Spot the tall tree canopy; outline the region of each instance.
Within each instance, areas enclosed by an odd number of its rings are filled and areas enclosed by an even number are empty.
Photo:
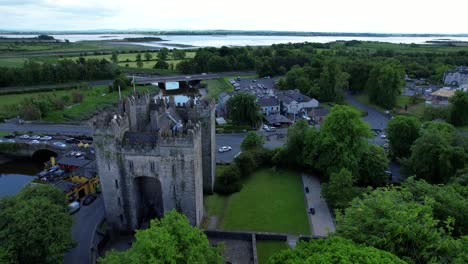
[[[66,197],[62,191],[52,186],[48,185],[39,184],[34,186],[27,186],[15,196],[0,199],[0,260],[4,263],[62,263],[64,253],[71,247],[73,243],[71,235],[72,219],[67,212],[67,208]]]
[[[376,263],[383,264],[402,264],[407,263],[396,256],[388,252],[371,247],[356,244],[349,240],[335,236],[334,236],[327,239],[314,239],[308,242],[299,242],[296,248],[281,251],[272,256],[267,263],[272,264],[295,263],[317,264],[328,263],[338,264],[343,263],[349,263],[372,264]]]
[[[256,97],[252,94],[244,92],[238,92],[228,100],[227,105],[230,116],[234,124],[248,124],[254,127],[260,120],[259,106],[256,102]]]
[[[129,249],[123,252],[111,251],[107,253],[105,257],[99,259],[99,263],[110,264],[116,264],[127,263],[131,264],[178,263],[223,263],[223,259],[220,254],[221,248],[217,248],[211,247],[205,234],[197,228],[192,227],[185,216],[173,210],[166,213],[164,217],[160,220],[156,219],[151,220],[150,227],[144,230],[138,230],[135,235],[135,241]]]
[[[414,142],[420,135],[421,124],[417,118],[410,116],[399,115],[394,118],[388,122],[387,131],[387,135],[389,140],[389,144],[392,155],[396,157],[407,157],[411,154],[410,149]]]
[[[404,72],[401,66],[393,64],[387,63],[379,63],[375,64],[370,72],[366,87],[371,102],[383,107],[389,109],[393,108],[396,104],[396,98],[400,93],[400,89],[404,83]]]
[[[359,163],[358,175],[357,180],[358,185],[365,187],[369,186],[376,187],[381,186],[389,182],[389,178],[385,171],[389,169],[388,168],[389,161],[383,148],[377,145],[373,144],[366,144],[365,150],[361,156]]]
[[[451,104],[450,117],[450,121],[452,124],[456,126],[460,126],[468,124],[468,92],[462,91],[456,91],[454,95],[450,99],[449,97],[449,101]]]
[[[244,151],[252,150],[262,148],[264,143],[265,143],[265,138],[260,134],[255,133],[257,132],[251,131],[249,132],[248,132],[246,136],[241,143],[241,150]]]
[[[327,202],[332,208],[343,209],[347,207],[354,198],[358,196],[360,192],[359,188],[355,187],[354,184],[356,180],[350,172],[343,168],[340,172],[331,174],[329,181],[322,186],[321,195],[325,198]]]

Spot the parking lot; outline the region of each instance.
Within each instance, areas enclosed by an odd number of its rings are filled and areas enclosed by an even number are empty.
[[[234,79],[229,81],[234,87],[236,91],[241,91],[248,92],[254,94],[258,98],[266,97],[274,95],[275,87],[275,80],[270,78],[253,79],[249,78],[250,79],[245,79],[239,78],[241,79]]]

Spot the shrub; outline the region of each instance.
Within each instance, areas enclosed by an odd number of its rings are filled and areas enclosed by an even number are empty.
[[[234,159],[235,163],[239,169],[241,178],[246,178],[257,168],[257,164],[252,153],[248,152],[244,152]]]
[[[240,191],[242,187],[239,168],[235,165],[229,165],[223,172],[220,176],[216,178],[215,184],[214,188],[216,193],[227,195]]]
[[[75,103],[81,103],[84,99],[84,95],[81,91],[77,90],[73,90],[71,95],[72,97],[72,102]]]

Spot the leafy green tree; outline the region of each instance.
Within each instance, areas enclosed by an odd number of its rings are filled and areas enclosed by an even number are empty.
[[[231,165],[222,171],[221,175],[216,178],[215,183],[214,189],[216,193],[228,195],[241,190],[242,186],[241,182],[240,171],[237,165]]]
[[[361,118],[360,113],[350,107],[338,105],[333,107],[330,113],[322,124],[318,138],[315,142],[315,146],[308,144],[312,149],[307,150],[308,161],[313,163],[309,164],[329,175],[333,172],[337,172],[344,168],[348,169],[353,175],[358,175],[359,161],[367,143],[366,138],[371,136],[370,127]]]
[[[173,58],[176,60],[181,60],[185,59],[186,56],[186,52],[184,50],[180,49],[174,49],[172,52]]]
[[[434,122],[428,122],[423,125],[422,136],[416,140],[414,144],[411,148],[411,156],[403,162],[404,173],[408,176],[414,175],[418,178],[427,180],[431,183],[440,183],[447,182],[450,178],[454,176],[458,169],[462,169],[468,161],[468,155],[466,149],[462,146],[455,145],[455,136],[453,127],[446,123]]]
[[[239,169],[241,178],[246,178],[257,168],[257,164],[251,152],[249,151],[244,151],[238,156],[234,159],[235,164],[236,164]]]
[[[389,161],[387,157],[383,148],[377,145],[373,144],[367,144],[366,149],[362,155],[359,164],[359,176],[357,179],[357,183],[361,186],[369,186],[376,187],[381,186],[388,182],[389,180],[388,176],[385,172],[388,168]]]
[[[449,99],[450,104],[451,102],[450,113],[450,123],[456,126],[462,126],[468,124],[468,92],[460,91],[456,91],[454,95],[450,98]]]
[[[115,52],[113,52],[111,56],[111,61],[115,63],[118,63],[118,54]]]
[[[130,86],[131,82],[131,80],[124,75],[126,74],[120,74],[114,81],[112,87],[110,88],[112,88],[110,92],[117,91],[118,91],[118,87],[120,86],[120,89],[123,90]]]
[[[35,186],[27,186],[14,197],[7,197],[0,200],[0,247],[0,260],[4,263],[62,263],[64,253],[73,246],[73,242],[71,236],[72,218],[67,212],[67,208],[66,197],[62,191],[50,185],[44,185],[40,184]]]
[[[194,64],[193,60],[181,60],[176,66],[176,70],[184,74],[191,73],[193,73],[195,70],[196,65]]]
[[[105,257],[99,259],[99,263],[108,264],[133,263],[137,264],[170,263],[223,263],[223,259],[220,253],[222,249],[219,247],[215,248],[211,247],[207,237],[200,229],[192,227],[185,216],[173,210],[166,213],[164,217],[160,220],[156,219],[151,220],[149,228],[144,230],[138,230],[135,235],[135,241],[128,250],[121,252],[113,250],[107,253]]]
[[[346,263],[375,264],[375,263],[384,264],[402,264],[407,263],[396,256],[388,252],[364,245],[359,245],[354,243],[350,240],[335,236],[333,236],[327,239],[313,239],[308,242],[299,242],[295,248],[281,251],[272,256],[268,261],[269,264],[298,263],[314,264],[331,263],[337,264]]]
[[[447,219],[452,218],[454,219],[453,228],[453,234],[457,236],[468,235],[468,209],[468,197],[458,190],[453,184],[441,185],[432,185],[423,180],[416,180],[412,177],[411,177],[401,184],[404,187],[413,194],[413,198],[415,202],[422,203],[428,197],[434,200],[433,209],[435,218],[439,221],[439,225],[444,228],[443,224]]]
[[[260,119],[259,107],[257,103],[256,104],[256,99],[255,95],[249,93],[243,92],[238,92],[228,100],[227,105],[228,110],[233,123],[238,124],[249,124],[252,126],[256,126]]]
[[[400,93],[400,89],[404,83],[403,81],[404,73],[400,66],[398,65],[386,63],[378,63],[380,64],[375,64],[370,72],[366,87],[371,102],[383,107],[389,109],[393,108],[396,104],[396,98]]]
[[[153,55],[151,53],[147,52],[144,54],[146,61],[150,61],[152,59]]]
[[[306,162],[304,154],[305,152],[305,144],[304,144],[306,136],[307,131],[310,129],[308,124],[306,120],[301,119],[296,122],[293,126],[289,127],[287,135],[286,146],[284,150],[283,160],[291,165],[303,166]]]
[[[165,60],[167,59],[169,54],[169,50],[166,48],[162,48],[158,53],[157,55],[159,59]]]
[[[143,63],[141,60],[138,60],[136,64],[138,68],[142,68],[144,64]]]
[[[142,57],[140,53],[139,52],[136,56],[136,60],[137,62],[142,60]]]
[[[418,203],[414,202],[412,194],[407,189],[391,188],[379,188],[371,192],[353,200],[350,207],[346,208],[343,213],[337,212],[336,223],[336,234],[345,238],[350,239],[357,243],[364,244],[390,252],[405,260],[417,263],[450,263],[461,254],[459,245],[460,241],[456,241],[445,233],[439,226],[439,222],[433,218],[433,200],[427,199]]]
[[[351,172],[346,169],[343,169],[337,173],[332,173],[330,177],[329,182],[325,183],[322,187],[321,194],[326,200],[329,205],[333,208],[342,209],[346,208],[354,198],[358,196],[360,192],[359,188],[353,186],[356,181]]]
[[[156,64],[154,66],[155,69],[167,69],[169,68],[169,64],[165,61],[160,59],[158,59]]]
[[[265,139],[264,136],[253,131],[249,131],[246,136],[241,143],[241,150],[244,151],[252,150],[260,148],[262,148],[264,143],[265,143]]]
[[[412,116],[399,115],[394,118],[388,122],[388,125],[386,130],[389,141],[389,144],[391,152],[395,157],[407,157],[411,154],[411,149],[410,149],[414,142],[420,135],[421,124],[418,119]]]

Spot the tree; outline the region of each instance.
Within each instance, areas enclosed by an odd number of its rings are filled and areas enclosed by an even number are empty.
[[[234,124],[248,124],[254,127],[260,120],[259,106],[256,102],[256,97],[252,94],[244,92],[238,92],[228,100],[227,105],[230,116]]]
[[[136,56],[136,60],[137,62],[142,60],[141,54],[139,52]]]
[[[352,176],[351,172],[346,169],[342,169],[337,173],[332,173],[328,183],[323,184],[321,192],[321,195],[325,198],[327,202],[332,208],[343,209],[347,207],[353,199],[359,195],[360,191],[358,188],[353,186],[356,181],[356,179]]]
[[[229,194],[240,191],[242,187],[239,168],[235,165],[230,165],[222,171],[221,175],[216,178],[215,183],[214,189],[216,193],[228,195]]]
[[[195,65],[193,61],[194,60],[181,60],[176,66],[177,71],[178,71],[184,74],[191,73],[193,73],[195,70]]]
[[[158,53],[158,55],[157,55],[159,59],[166,60],[169,54],[169,50],[166,48],[162,48]]]
[[[7,263],[62,263],[64,253],[72,246],[73,242],[71,236],[72,218],[67,212],[67,204],[65,195],[62,191],[50,185],[39,184],[34,186],[27,186],[14,197],[1,198],[0,203],[0,232],[0,259],[8,259]]]
[[[403,162],[404,173],[408,176],[414,175],[418,178],[427,180],[431,183],[440,183],[447,182],[450,178],[454,176],[458,169],[462,169],[468,161],[468,155],[466,149],[462,146],[456,145],[454,130],[453,126],[446,123],[434,122],[428,122],[423,125],[422,136],[416,140],[414,144],[411,148],[411,156]]]
[[[414,142],[420,135],[421,124],[418,119],[412,116],[399,115],[394,118],[388,122],[387,130],[387,136],[389,140],[389,146],[392,154],[396,157],[408,157],[410,154],[410,149]]]
[[[132,81],[128,78],[127,78],[125,74],[120,74],[114,81],[112,86],[112,90],[110,92],[114,91],[118,91],[120,85],[120,89],[123,90],[130,86],[131,82]]]
[[[138,230],[135,235],[135,241],[128,250],[121,252],[113,250],[107,253],[105,257],[99,259],[99,263],[107,264],[132,263],[144,264],[157,263],[223,263],[223,259],[220,253],[223,248],[217,247],[218,248],[211,247],[207,237],[200,229],[192,227],[185,216],[173,210],[166,213],[162,220],[156,219],[151,220],[149,229]]]
[[[316,264],[327,263],[333,263],[337,264],[342,263],[349,263],[372,264],[376,263],[387,264],[403,264],[407,263],[396,256],[388,252],[364,245],[355,244],[350,240],[335,236],[333,236],[327,239],[313,239],[308,242],[300,241],[294,249],[283,250],[269,258],[268,264],[298,263]]]
[[[454,95],[448,99],[451,104],[450,111],[450,122],[455,126],[462,126],[468,124],[468,92],[462,91],[456,91]]]
[[[254,158],[252,153],[249,151],[244,151],[238,156],[234,159],[235,164],[236,164],[239,169],[241,178],[246,178],[257,168],[257,164]]]
[[[249,131],[246,136],[243,140],[240,147],[241,147],[241,150],[244,151],[253,150],[258,148],[262,148],[264,143],[265,143],[265,139],[263,135],[257,133],[252,131]]]
[[[385,171],[388,169],[389,160],[388,159],[383,148],[377,145],[373,144],[367,144],[366,148],[363,153],[359,162],[359,175],[357,181],[359,185],[364,187],[368,186],[377,187],[383,185],[389,181],[388,176]]]
[[[113,52],[111,56],[111,61],[115,63],[118,63],[118,53],[114,52]]]
[[[138,60],[136,64],[138,68],[142,68],[144,64],[143,63],[141,60]]]
[[[155,69],[167,69],[169,68],[169,64],[165,61],[160,59],[158,59],[156,64],[154,66]]]
[[[305,165],[305,156],[304,154],[305,150],[305,146],[304,141],[305,143],[306,134],[309,129],[309,125],[308,125],[306,120],[299,120],[292,126],[288,129],[286,145],[285,151],[285,155],[282,155],[286,162],[292,165],[296,165],[301,166]]]
[[[460,249],[460,240],[456,241],[438,227],[439,222],[433,218],[433,203],[429,198],[419,203],[414,202],[412,194],[407,189],[395,188],[379,188],[371,192],[353,200],[350,207],[346,208],[343,213],[337,212],[336,223],[336,234],[360,244],[365,244],[394,254],[405,260],[417,263],[453,263],[453,260],[463,254],[463,248]]]
[[[149,61],[153,58],[151,57],[153,57],[151,53],[146,52],[144,55],[146,60]]]
[[[358,175],[359,161],[361,156],[365,149],[366,139],[371,136],[370,127],[361,118],[360,113],[350,107],[337,105],[333,107],[330,113],[322,124],[318,138],[315,141],[315,146],[311,146],[313,149],[307,152],[309,164],[329,175],[334,172],[337,172],[344,168],[348,169],[353,175]]]
[[[176,60],[181,60],[185,59],[186,55],[186,52],[184,50],[178,49],[174,49],[172,52],[173,58]]]
[[[380,64],[375,64],[370,72],[366,87],[371,102],[383,107],[389,109],[393,108],[396,104],[396,98],[400,93],[400,89],[404,82],[403,81],[404,73],[399,65],[388,63],[378,63]]]

